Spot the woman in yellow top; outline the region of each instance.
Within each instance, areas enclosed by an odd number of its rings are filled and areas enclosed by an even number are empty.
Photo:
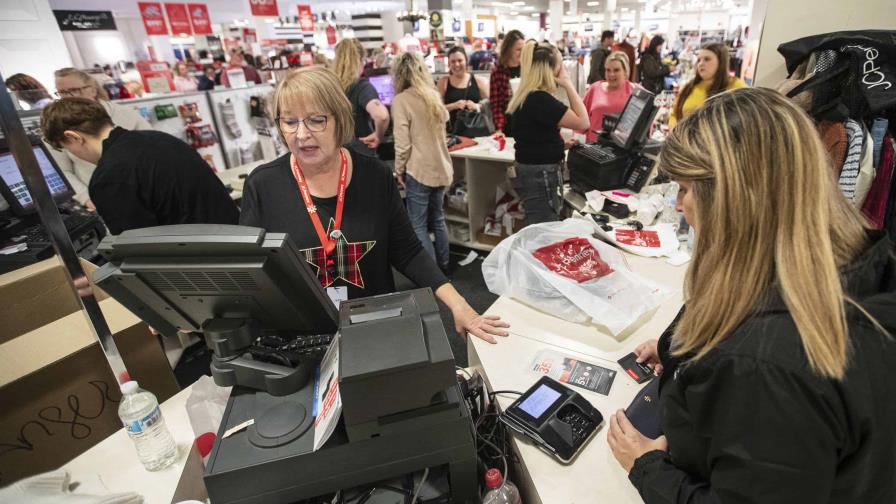
[[[699,50],[696,68],[696,76],[682,88],[675,102],[668,125],[673,128],[677,122],[704,104],[709,97],[724,91],[746,87],[745,83],[741,79],[729,75],[729,53],[726,45],[719,43],[711,43]]]

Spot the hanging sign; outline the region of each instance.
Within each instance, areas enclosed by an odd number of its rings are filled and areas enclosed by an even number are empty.
[[[298,13],[298,19],[300,27],[303,32],[314,32],[314,19],[312,11],[310,5],[303,5],[299,4],[301,5],[297,5]]]
[[[278,16],[278,9],[276,0],[249,0],[252,16]]]
[[[194,34],[201,35],[209,35],[213,33],[207,6],[204,4],[188,3],[187,8],[189,12],[190,20]]]
[[[326,31],[327,43],[331,46],[337,44],[336,29],[331,25],[327,25]]]
[[[168,28],[162,10],[161,3],[149,3],[139,2],[138,5],[147,35],[168,35]]]
[[[172,35],[192,35],[192,29],[188,13],[185,4],[175,3],[164,3]]]
[[[84,11],[62,10],[53,10],[60,30],[65,31],[117,30],[117,28],[111,11]]]
[[[429,17],[429,24],[431,28],[438,28],[442,26],[443,22],[443,18],[441,13],[437,11],[432,11]]]

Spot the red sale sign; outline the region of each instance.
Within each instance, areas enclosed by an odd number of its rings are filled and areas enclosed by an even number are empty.
[[[298,12],[299,24],[302,31],[305,32],[314,32],[314,21],[312,11],[310,5],[297,5]]]
[[[278,16],[278,10],[276,0],[249,0],[251,12],[253,16]]]
[[[615,271],[608,264],[601,259],[599,253],[586,238],[574,237],[540,248],[533,252],[533,256],[540,261],[551,271],[580,283],[603,277]]]
[[[163,13],[161,3],[150,3],[138,2],[138,5],[147,35],[168,35],[168,28]]]
[[[184,4],[174,3],[165,3],[165,8],[172,34],[175,35],[179,35],[183,34],[188,35],[192,34],[192,29],[186,6]]]
[[[336,29],[332,25],[328,25],[326,29],[326,33],[327,41],[328,45],[335,45],[337,42]]]
[[[212,28],[208,11],[207,6],[203,4],[190,3],[186,5],[189,12],[190,20],[194,34],[212,34]]]

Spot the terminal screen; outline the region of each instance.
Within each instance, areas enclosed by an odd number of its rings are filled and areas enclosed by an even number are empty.
[[[394,90],[391,75],[381,75],[377,76],[372,76],[368,79],[371,84],[376,90],[380,100],[383,104],[388,106],[391,105],[394,94]]]
[[[561,395],[561,393],[546,385],[543,384],[538,388],[534,392],[519,405],[520,409],[535,418],[539,418],[550,406],[552,406]]]
[[[646,104],[644,100],[632,96],[618,121],[618,123],[613,133],[613,137],[622,148],[627,143],[632,132],[636,127]]]
[[[32,197],[26,186],[18,166],[11,152],[0,154],[0,177],[4,183],[23,209],[28,210],[32,209],[34,205]],[[55,168],[43,150],[39,146],[34,146],[33,151],[51,193],[54,198],[69,191],[68,186],[62,176]]]

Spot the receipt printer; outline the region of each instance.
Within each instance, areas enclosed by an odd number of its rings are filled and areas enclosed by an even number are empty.
[[[353,442],[421,427],[422,423],[437,421],[441,415],[457,415],[457,407],[448,401],[447,390],[456,386],[455,364],[436,302],[430,289],[419,289],[410,291],[342,302],[340,308],[339,386],[343,404],[343,416],[348,437]]]
[[[500,420],[512,429],[533,441],[541,449],[564,463],[570,463],[599,428],[603,421],[601,413],[590,404],[583,396],[545,375],[518,399],[501,415]]]

